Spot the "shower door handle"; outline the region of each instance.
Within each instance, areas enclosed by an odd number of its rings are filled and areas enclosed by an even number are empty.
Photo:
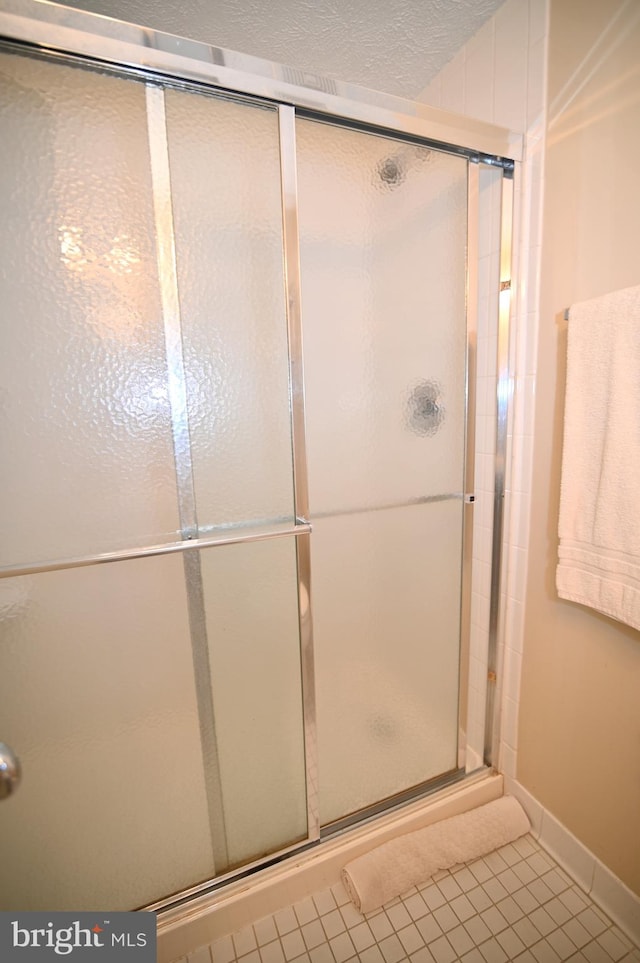
[[[21,766],[19,760],[11,748],[0,741],[0,801],[11,795],[17,788],[20,782],[21,776]]]

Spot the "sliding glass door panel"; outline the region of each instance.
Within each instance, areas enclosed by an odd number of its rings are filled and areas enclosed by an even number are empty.
[[[297,129],[308,464],[309,475],[316,658],[321,819],[325,825],[457,768],[462,536],[466,410],[466,343],[467,159],[357,130],[299,119]]]
[[[23,762],[23,784],[2,806],[0,833],[7,874],[0,898],[1,909],[129,909],[154,902],[308,838],[295,537],[88,566],[105,552],[132,552],[192,534],[185,520],[190,487],[198,532],[293,519],[292,448],[277,111],[175,90],[62,63],[0,53],[0,148],[6,176],[0,189],[7,214],[0,293],[6,308],[2,332],[2,562],[11,569],[32,563],[52,570],[0,580],[0,735]]]

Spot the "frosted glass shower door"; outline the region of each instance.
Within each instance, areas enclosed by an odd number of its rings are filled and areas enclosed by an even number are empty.
[[[126,910],[150,904],[307,838],[296,540],[293,490],[286,317],[284,298],[277,111],[174,90],[75,65],[4,52],[0,54],[0,205],[3,211],[0,266],[1,336],[0,361],[0,737],[22,761],[23,778],[15,793],[0,801],[0,910]],[[246,540],[260,526],[261,541]],[[234,536],[244,544],[218,544]]]
[[[303,324],[312,545],[321,821],[325,825],[457,768],[458,708],[465,432],[467,160],[376,135],[300,119],[297,124]]]

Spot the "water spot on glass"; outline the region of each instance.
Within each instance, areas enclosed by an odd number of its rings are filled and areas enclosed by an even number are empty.
[[[406,406],[406,419],[407,427],[413,432],[422,436],[433,436],[439,429],[445,420],[445,410],[442,400],[442,388],[435,380],[424,380],[415,385],[410,392]]]
[[[371,733],[376,740],[383,742],[392,742],[397,740],[397,728],[395,720],[391,716],[379,714],[371,718],[369,726]]]
[[[423,166],[431,160],[433,152],[428,149],[415,146],[407,145],[396,150],[379,160],[376,166],[373,181],[375,186],[384,192],[393,190],[402,184],[409,173]]]
[[[400,185],[405,179],[406,174],[404,166],[398,158],[391,156],[378,161],[376,172],[378,177],[376,183],[384,190],[390,190]]]

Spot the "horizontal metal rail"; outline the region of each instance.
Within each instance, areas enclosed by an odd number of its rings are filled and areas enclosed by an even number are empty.
[[[460,492],[447,493],[415,497],[407,500],[363,507],[340,509],[322,512],[310,512],[311,520],[351,515],[409,507],[425,504],[454,500],[473,501],[473,498]]]
[[[264,527],[247,530],[229,530],[224,534],[211,537],[189,539],[130,549],[123,549],[112,552],[58,559],[39,563],[0,568],[0,578],[37,574],[47,572],[129,560],[152,556],[157,556],[215,547],[253,542],[275,538],[297,536],[311,533],[312,527],[308,522],[278,527]]]
[[[198,41],[176,36],[147,27],[129,24],[87,11],[31,0],[3,0],[0,15],[0,37],[47,51],[69,54],[98,63],[113,64],[150,76],[175,78],[281,103],[383,129],[429,140],[443,148],[463,149],[469,155],[479,154],[500,166],[522,158],[522,136],[496,126],[431,107],[426,104],[375,91]]]

